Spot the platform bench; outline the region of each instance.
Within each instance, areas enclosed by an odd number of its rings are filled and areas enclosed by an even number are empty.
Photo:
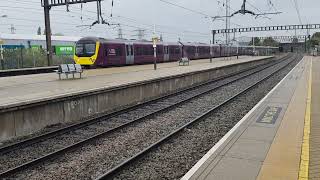
[[[181,58],[179,62],[179,66],[184,65],[182,66],[188,65],[188,67],[190,62],[189,58],[185,57],[184,57],[182,58]]]
[[[75,74],[78,73],[80,74],[80,78],[82,78],[83,69],[82,69],[81,65],[77,64],[62,64],[58,66],[58,70],[56,70],[56,72],[59,76],[60,81],[61,79],[61,74],[65,74],[67,79],[68,79],[69,74],[72,74],[73,78],[75,78]]]

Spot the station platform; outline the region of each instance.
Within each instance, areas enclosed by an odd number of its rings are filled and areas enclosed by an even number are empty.
[[[121,67],[105,68],[89,70],[85,70],[82,79],[69,79],[59,80],[57,74],[52,73],[7,77],[0,78],[0,109],[13,106],[17,106],[42,100],[48,100],[66,96],[71,96],[78,93],[96,90],[100,88],[106,88],[115,87],[127,84],[146,81],[158,78],[167,77],[190,72],[198,71],[235,64],[258,60],[268,58],[265,56],[256,57],[242,56],[236,59],[236,57],[228,58],[217,58],[213,59],[213,63],[209,63],[209,59],[197,60],[192,60],[189,66],[178,66],[178,62],[162,63],[157,65],[158,67],[157,71],[153,71],[153,64]]]
[[[320,179],[320,75],[320,57],[316,57],[306,56],[280,83],[245,116],[206,154],[182,178],[182,180],[251,180],[269,180]]]

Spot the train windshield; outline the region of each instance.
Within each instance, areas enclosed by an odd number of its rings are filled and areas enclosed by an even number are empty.
[[[95,54],[96,46],[96,44],[94,43],[77,43],[76,46],[76,55],[79,57],[89,57]]]

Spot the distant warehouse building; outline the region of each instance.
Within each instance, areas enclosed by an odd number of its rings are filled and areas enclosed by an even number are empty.
[[[37,35],[17,34],[0,34],[0,39],[1,45],[3,49],[10,49],[29,48],[46,49],[46,39],[45,35]],[[61,36],[52,36],[52,45],[54,53],[54,54],[59,55],[73,55],[75,46],[75,42],[79,40],[82,37]]]

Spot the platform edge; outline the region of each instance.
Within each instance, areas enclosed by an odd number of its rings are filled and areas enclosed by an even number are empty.
[[[251,114],[253,114],[256,109],[274,92],[284,81],[293,71],[293,70],[303,62],[303,57],[298,64],[278,83],[270,92],[253,107],[237,124],[226,134],[214,145],[212,149],[210,149],[194,166],[180,179],[183,180],[188,180],[192,178],[192,177],[205,162],[217,151],[232,134],[246,121]]]
[[[312,98],[311,100],[312,88],[312,60],[311,58],[310,73],[309,71],[308,90],[307,100],[305,116],[304,121],[304,126],[303,139],[301,153],[300,160],[300,164],[298,180],[307,180],[309,177],[309,165],[310,155],[309,153],[310,149],[310,145],[309,143],[310,139],[311,111],[311,104]]]

